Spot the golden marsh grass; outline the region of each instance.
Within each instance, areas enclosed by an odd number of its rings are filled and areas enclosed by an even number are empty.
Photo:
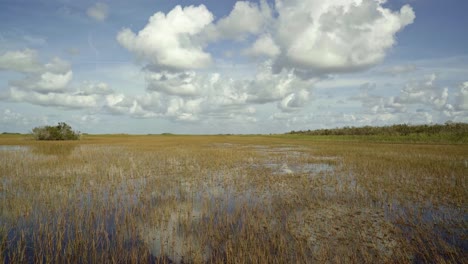
[[[394,144],[355,142],[311,141],[269,136],[87,136],[78,142],[38,142],[18,136],[0,136],[0,261],[8,263],[30,262],[47,263],[183,263],[341,263],[408,263],[421,262],[464,263],[468,262],[467,249],[467,202],[468,148],[464,145]]]

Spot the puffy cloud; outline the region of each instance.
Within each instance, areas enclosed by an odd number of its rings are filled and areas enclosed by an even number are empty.
[[[397,102],[405,104],[422,104],[430,107],[436,109],[441,109],[446,106],[449,94],[448,93],[448,88],[441,88],[435,84],[437,78],[435,74],[433,74],[429,76],[428,75],[426,80],[422,82],[418,81],[414,81],[407,83],[401,91],[400,95],[396,99]]]
[[[92,18],[98,21],[103,21],[108,17],[109,11],[107,4],[101,2],[97,2],[92,6],[87,9],[87,15]]]
[[[6,124],[11,123],[28,123],[28,120],[23,114],[15,112],[10,109],[6,108],[7,109],[3,109],[2,114],[0,118],[0,123]]]
[[[229,78],[218,73],[199,73],[193,71],[177,72],[170,72],[166,71],[158,72],[146,71],[146,77],[148,85],[146,94],[139,96],[130,97],[123,94],[108,94],[106,98],[105,107],[109,113],[128,115],[138,117],[152,117],[156,116],[176,121],[196,121],[207,120],[211,118],[252,122],[256,121],[256,105],[260,105],[277,103],[277,107],[282,111],[287,112],[299,111],[310,99],[310,94],[309,90],[314,83],[300,79],[290,72],[285,71],[276,75],[271,72],[271,67],[268,63],[261,66],[257,75],[252,79],[237,79]],[[140,110],[135,111],[131,108]]]
[[[247,107],[246,102],[247,96],[243,88],[241,81],[225,78],[221,78],[219,74],[201,74],[188,71],[189,72],[173,73],[164,72],[162,73],[155,73],[149,72],[147,77],[148,87],[148,95],[137,99],[144,109],[152,112],[164,117],[177,121],[193,121],[200,120],[202,115],[203,117],[212,116],[226,118],[230,118],[229,114],[238,113],[239,109]]]
[[[253,43],[251,47],[245,50],[244,53],[245,54],[255,57],[260,56],[275,57],[280,54],[280,50],[279,48],[271,37],[270,35],[266,34],[261,36]]]
[[[50,62],[43,64],[39,63],[35,58],[37,55],[35,51],[27,50],[27,52],[8,52],[5,54],[17,54],[14,56],[9,55],[4,57],[14,57],[19,61],[26,61],[29,63],[16,63],[14,67],[10,67],[10,69],[23,74],[23,78],[18,80],[11,80],[8,82],[9,88],[1,97],[0,99],[18,102],[25,102],[36,105],[51,107],[57,107],[71,109],[87,109],[91,108],[96,109],[100,106],[100,101],[103,101],[103,96],[114,92],[105,82],[95,83],[85,82],[79,87],[74,88],[71,84],[73,77],[71,66],[68,62],[59,58],[53,58]],[[26,69],[34,69],[32,70],[24,70]],[[34,67],[29,66],[34,65]]]
[[[129,99],[123,94],[110,94],[105,97],[106,102],[105,107],[110,113],[115,114],[125,114],[130,112],[130,108],[132,107],[133,103],[133,101]]]
[[[435,74],[431,74],[424,80],[418,80],[408,81],[400,90],[396,96],[385,96],[369,93],[375,89],[375,84],[364,84],[361,88],[361,92],[359,95],[351,97],[350,99],[362,102],[362,106],[370,111],[370,113],[378,114],[387,113],[407,113],[411,109],[418,107],[427,111],[432,110],[438,112],[445,110],[449,110],[453,107],[448,103],[449,99],[449,89],[446,87],[443,88],[436,85],[436,80],[437,78]]]
[[[26,73],[36,72],[40,70],[42,66],[38,63],[37,56],[37,51],[29,49],[14,51],[8,51],[0,55],[0,71],[5,70],[21,72]]]
[[[278,107],[285,111],[294,111],[304,106],[309,99],[309,91],[312,87],[315,80],[304,80],[297,77],[290,71],[285,70],[278,74],[273,74],[271,70],[271,63],[267,62],[258,66],[258,71],[253,79],[237,79],[227,78],[217,73],[213,74],[203,74],[190,71],[171,73],[166,71],[160,72],[147,72],[148,91],[160,93],[169,96],[186,97],[186,101],[199,98],[204,98],[204,111],[210,112],[216,112],[221,110],[221,106],[229,111],[251,104],[262,104],[278,102]]]
[[[169,102],[167,109],[166,116],[175,118],[176,120],[183,121],[194,121],[198,120],[197,113],[201,112],[201,104],[203,100],[202,98],[196,99],[185,100],[177,97],[173,97]]]
[[[29,131],[32,123],[36,123],[39,118],[37,117],[32,117],[8,108],[3,108],[5,109],[0,109],[0,131],[7,132],[23,132]]]
[[[181,70],[203,68],[211,63],[211,57],[209,53],[204,52],[202,46],[195,41],[195,36],[201,32],[205,27],[213,21],[213,15],[204,5],[184,7],[177,6],[166,15],[161,12],[156,13],[150,18],[148,23],[143,29],[136,33],[127,28],[120,31],[117,36],[118,42],[124,47],[135,54],[138,58],[149,62],[153,67],[158,68],[174,70]]]
[[[50,91],[63,90],[70,81],[71,81],[72,77],[72,73],[73,72],[69,71],[63,74],[59,74],[48,72],[41,74],[40,79],[36,84],[35,90],[46,91]]]
[[[113,91],[107,83],[101,82],[96,83],[88,82],[84,82],[77,92],[76,93],[76,94],[81,95],[106,95],[111,94],[114,92]]]
[[[258,71],[256,75],[253,79],[235,79],[222,77],[220,74],[203,74],[192,71],[173,73],[165,71],[161,72],[154,72],[148,71],[146,79],[148,84],[147,91],[153,91],[172,96],[187,97],[193,98],[202,97],[206,97],[224,106],[244,104],[249,103],[258,104],[262,104],[286,100],[290,106],[298,107],[303,105],[308,95],[307,89],[311,89],[314,81],[303,80],[297,77],[290,71],[284,71],[278,74],[272,74],[270,62],[258,66]]]
[[[457,97],[456,108],[459,110],[463,110],[468,111],[468,81],[463,83],[462,83],[459,88],[459,93]]]
[[[295,75],[293,70],[284,70],[276,74],[272,73],[272,67],[270,62],[263,63],[265,64],[260,65],[257,73],[254,79],[246,82],[246,89],[248,96],[248,101],[254,103],[267,103],[282,100],[287,100],[291,103],[295,101],[294,105],[298,106],[299,101],[303,105],[306,98],[304,91],[310,90],[317,81],[317,79],[312,79],[306,80],[299,78]],[[298,95],[302,92],[302,96]],[[289,100],[285,98],[289,96]],[[296,98],[296,101],[291,99]],[[294,93],[297,95],[290,95]]]
[[[332,0],[328,1],[314,0],[276,0],[276,8],[278,15],[275,41],[283,52],[276,62],[276,69],[289,68],[294,68],[298,71],[303,71],[305,75],[313,75],[356,71],[368,68],[382,61],[385,56],[387,50],[395,44],[395,34],[414,21],[415,15],[410,5],[403,6],[399,12],[394,12],[382,6],[384,1],[368,0]]]
[[[121,30],[117,36],[118,42],[148,64],[145,68],[145,79],[147,83],[147,92],[145,96],[130,98],[113,95],[109,97],[108,108],[116,113],[131,113],[130,109],[140,109],[144,116],[158,115],[177,120],[199,120],[201,116],[223,116],[247,114],[241,110],[251,105],[274,104],[284,113],[298,112],[309,102],[312,87],[325,74],[355,71],[368,68],[380,62],[395,42],[395,34],[413,21],[415,16],[408,4],[396,12],[382,6],[384,1],[368,0],[335,0],[329,1],[307,0],[303,1],[295,0],[287,1],[277,0],[273,11],[265,0],[258,4],[246,1],[238,1],[228,16],[222,18],[215,22],[212,13],[203,6],[176,7],[166,14],[159,12],[153,15],[145,27],[138,32],[127,29]],[[196,70],[211,64],[211,55],[202,49],[211,42],[224,39],[246,40],[247,35],[255,39],[242,53],[254,57],[266,57],[271,59],[259,65],[257,74],[251,79],[234,79],[218,74],[202,73]],[[400,97],[382,98],[375,97],[363,103],[375,112],[379,114],[405,112],[405,105]],[[438,105],[445,103],[443,96],[432,102]]]
[[[67,108],[82,108],[97,107],[97,101],[95,96],[77,95],[68,94],[62,93],[49,93],[45,94],[32,91],[26,91],[12,87],[10,90],[9,99],[15,101],[23,102],[27,102],[32,104],[50,107],[51,106]]]
[[[105,108],[109,113],[130,115],[136,117],[160,117],[178,121],[203,121],[212,118],[256,121],[256,107],[270,109],[276,106],[279,112],[274,118],[287,118],[293,125],[302,119],[289,119],[293,114],[298,115],[311,99],[314,85],[329,74],[363,70],[375,65],[383,60],[387,52],[395,43],[395,34],[412,23],[415,17],[413,10],[407,5],[396,12],[386,8],[381,0],[332,0],[328,1],[310,0],[276,0],[274,10],[263,0],[260,4],[238,0],[228,16],[215,21],[212,13],[203,6],[176,7],[166,14],[159,12],[154,14],[140,31],[135,32],[127,28],[121,30],[117,36],[118,42],[142,61],[148,64],[144,69],[147,92],[140,96],[127,96],[123,94],[106,93]],[[397,96],[370,95],[370,90],[359,99],[366,109],[367,119],[361,119],[357,113],[335,118],[340,122],[376,122],[369,116],[373,115],[392,123],[412,105],[430,104],[433,109],[447,109],[448,91],[436,89],[434,94],[425,94],[432,98],[425,101],[411,102],[409,94],[418,92],[416,88],[408,88]],[[243,54],[248,56],[266,58],[266,62],[259,64],[256,76],[231,78],[227,74],[209,73],[198,70],[212,63],[211,55],[204,49],[214,41],[227,40],[245,40]],[[390,69],[393,75],[413,69],[408,67]],[[82,89],[82,95],[91,94]]]
[[[132,98],[127,96],[123,94],[117,94],[113,93],[106,96],[105,101],[104,110],[111,114],[118,115],[129,115],[133,117],[140,118],[147,118],[159,116],[160,114],[152,111],[146,110],[140,101],[144,101],[137,98]],[[154,102],[151,100],[152,104]]]
[[[363,85],[360,94],[348,99],[360,101],[364,109],[357,116],[368,116],[369,120],[376,117],[389,116],[393,117],[382,124],[397,123],[428,123],[433,122],[442,123],[448,120],[452,120],[456,122],[463,122],[467,120],[468,112],[468,94],[467,90],[468,84],[464,83],[460,85],[460,89],[458,93],[447,87],[442,87],[437,84],[437,77],[434,73],[420,80],[410,80],[398,91],[396,95],[388,95],[388,93],[376,88],[376,86],[367,84]]]
[[[285,112],[292,112],[297,111],[300,109],[308,102],[309,98],[309,92],[306,90],[303,90],[296,92],[288,95],[281,100],[278,105],[281,110]]]
[[[219,20],[216,24],[212,24],[207,27],[204,33],[206,38],[209,40],[228,39],[242,40],[248,34],[256,35],[263,31],[267,23],[271,18],[271,10],[266,1],[262,0],[260,6],[255,3],[247,1],[237,1],[229,15]]]
[[[369,113],[374,114],[402,113],[407,111],[407,106],[401,103],[396,100],[395,96],[389,96],[385,97],[380,95],[370,93],[376,90],[376,83],[363,83],[360,88],[360,95],[354,96],[348,99],[352,100],[361,101],[362,105]]]
[[[196,77],[196,73],[192,71],[173,73],[166,71],[161,72],[148,72],[146,79],[148,83],[148,90],[156,91],[171,95],[188,96],[196,96],[200,91],[195,79]]]
[[[10,86],[25,90],[30,90],[42,93],[53,92],[63,92],[66,87],[72,79],[73,75],[69,63],[58,58],[54,58],[51,62],[44,65],[40,65],[39,70],[35,72],[26,74],[25,78],[21,80],[11,81]]]

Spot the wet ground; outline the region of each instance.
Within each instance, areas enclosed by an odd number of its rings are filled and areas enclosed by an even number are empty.
[[[358,247],[358,251],[365,248],[370,255],[391,257],[398,255],[415,262],[422,261],[406,249],[416,235],[418,225],[430,226],[435,238],[465,252],[468,248],[467,239],[468,208],[438,206],[427,203],[410,204],[388,199],[373,202],[363,187],[359,185],[352,171],[343,169],[342,157],[324,156],[314,156],[307,148],[287,145],[275,146],[225,144],[213,145],[209,147],[247,150],[250,157],[234,168],[218,170],[204,169],[195,178],[189,174],[198,169],[196,164],[192,164],[184,170],[176,170],[172,180],[158,180],[165,176],[138,171],[138,155],[120,156],[127,164],[113,163],[103,170],[112,182],[108,184],[91,178],[84,181],[80,178],[72,179],[69,185],[45,190],[50,196],[65,197],[75,203],[52,209],[46,204],[29,204],[21,217],[3,210],[0,220],[8,228],[7,239],[14,242],[24,230],[37,230],[41,224],[49,224],[53,228],[60,228],[61,222],[73,217],[78,212],[83,213],[91,225],[104,225],[103,230],[111,237],[117,237],[118,230],[128,212],[135,210],[137,215],[135,225],[137,236],[127,235],[128,245],[144,245],[155,258],[166,257],[177,263],[189,261],[206,262],[211,260],[218,245],[211,243],[200,235],[200,229],[208,224],[215,225],[222,222],[218,217],[224,217],[237,226],[228,230],[232,232],[240,231],[244,223],[239,213],[251,210],[262,211],[268,216],[279,204],[294,203],[297,208],[267,223],[265,229],[276,228],[293,239],[306,241],[312,255],[320,256],[324,246],[335,248],[337,254],[351,254],[349,248]],[[0,151],[22,156],[30,155],[31,160],[53,160],[55,155],[66,154],[70,159],[77,158],[85,151],[110,152],[127,152],[125,148],[84,146],[60,148],[32,148],[20,146],[0,146]],[[0,203],[6,204],[16,179],[7,175],[1,175]],[[93,222],[89,215],[95,206],[107,208],[106,213]],[[78,236],[75,226],[65,226],[67,237],[64,244]],[[95,174],[93,165],[80,164],[83,174]],[[31,195],[26,189],[14,194],[16,198]],[[182,166],[180,160],[166,160],[175,167]],[[170,183],[170,187],[159,186],[159,182]],[[262,178],[257,182],[250,178]],[[32,238],[27,243],[34,244]]]

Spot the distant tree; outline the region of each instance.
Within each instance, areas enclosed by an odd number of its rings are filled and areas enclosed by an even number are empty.
[[[376,126],[350,127],[346,126],[342,128],[326,129],[299,131],[292,131],[288,133],[293,134],[318,135],[355,135],[360,136],[375,135],[398,136],[409,136],[413,135],[424,136],[433,136],[438,135],[446,137],[451,137],[459,141],[468,139],[468,123],[459,123],[448,121],[444,124],[426,124],[420,125],[398,124],[378,127]]]
[[[38,140],[78,140],[80,137],[80,132],[72,130],[71,126],[63,122],[59,122],[57,126],[48,126],[36,127],[32,129],[32,133],[35,139]]]

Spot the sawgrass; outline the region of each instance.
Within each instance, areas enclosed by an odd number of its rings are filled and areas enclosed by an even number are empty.
[[[0,135],[0,145],[26,146],[0,149],[0,262],[33,262],[166,263],[170,262],[219,263],[297,263],[320,262],[389,263],[438,262],[462,263],[467,261],[466,238],[468,148],[462,144],[401,144],[364,141],[311,140],[289,136],[276,136],[94,135],[84,135],[79,142],[38,142],[28,137],[17,135]]]

